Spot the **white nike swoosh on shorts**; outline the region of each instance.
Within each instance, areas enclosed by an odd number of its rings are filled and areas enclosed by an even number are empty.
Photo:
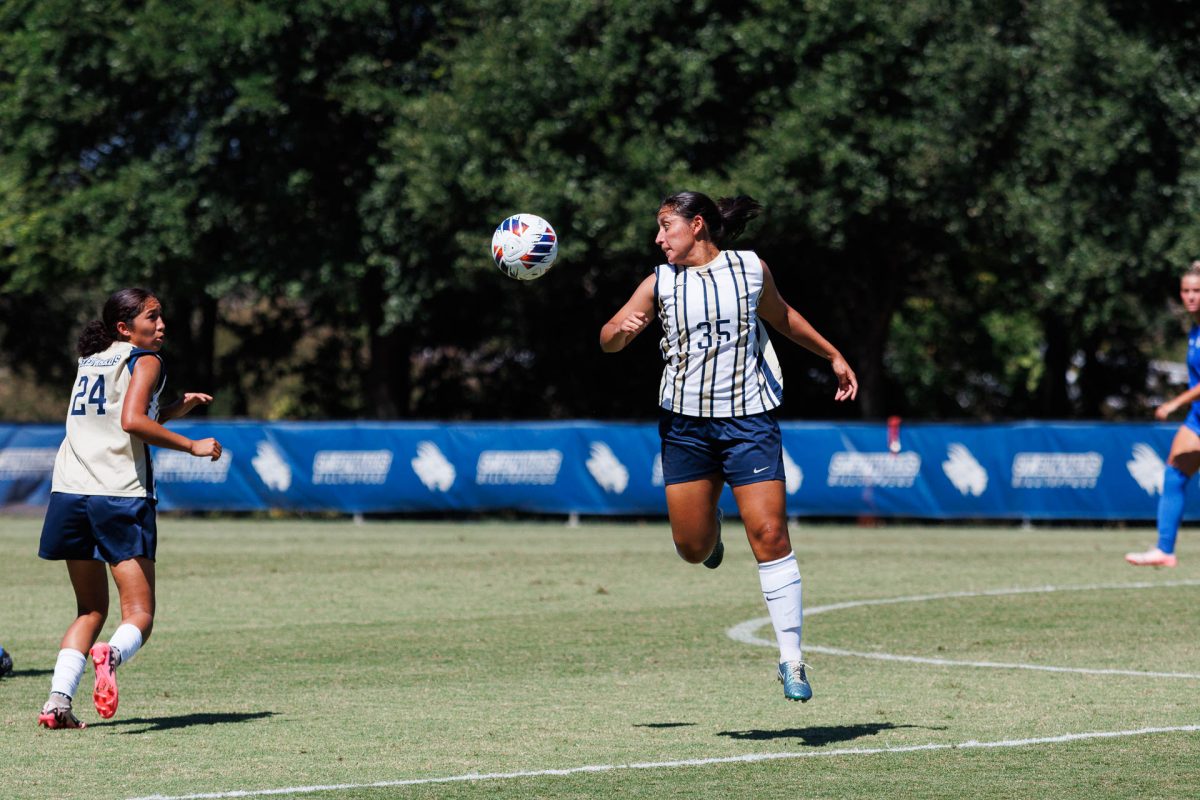
[[[768,466],[756,469],[753,470],[753,474],[757,474],[770,468],[769,466]]]

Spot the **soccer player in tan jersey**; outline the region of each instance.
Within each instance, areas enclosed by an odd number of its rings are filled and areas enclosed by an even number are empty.
[[[158,397],[166,380],[159,352],[165,333],[161,304],[148,290],[127,287],[108,297],[100,319],[87,324],[78,341],[79,365],[68,410],[65,438],[56,457],[50,501],[40,541],[39,557],[65,561],[76,599],[78,613],[62,640],[48,698],[37,720],[46,728],[84,728],[70,705],[91,652],[95,673],[94,703],[101,717],[111,718],[119,704],[114,668],[129,661],[150,635],[155,607],[154,568],[157,539],[153,474],[148,445],[165,447],[216,460],[221,457],[221,446],[213,437],[194,441],[164,428],[162,423],[212,401],[210,394],[186,393],[179,402],[159,411]],[[108,643],[96,643],[109,611],[107,564],[119,591],[122,621]]]

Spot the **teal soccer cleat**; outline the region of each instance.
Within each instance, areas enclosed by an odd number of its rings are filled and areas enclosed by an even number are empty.
[[[790,661],[778,664],[778,680],[783,684],[785,699],[792,701],[806,702],[812,698],[813,693],[806,675],[807,665],[801,661]]]

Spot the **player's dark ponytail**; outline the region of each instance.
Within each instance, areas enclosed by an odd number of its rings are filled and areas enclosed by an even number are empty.
[[[114,342],[114,337],[107,333],[104,324],[101,320],[92,320],[86,324],[77,341],[77,352],[80,357],[85,357],[104,350]]]
[[[714,202],[709,196],[696,192],[680,192],[665,199],[659,208],[668,208],[686,219],[691,219],[697,216],[703,217],[714,245],[735,239],[742,233],[748,221],[758,215],[762,210],[762,206],[751,197],[743,195],[721,198]]]
[[[724,223],[723,233],[719,241],[736,239],[743,231],[748,221],[759,215],[763,208],[757,201],[745,195],[717,199],[717,206]]]
[[[147,301],[154,296],[149,290],[132,287],[119,290],[108,297],[103,307],[101,319],[91,321],[86,324],[77,341],[77,352],[80,357],[85,357],[107,349],[117,338],[116,324],[124,321],[130,327],[134,320],[143,310]]]

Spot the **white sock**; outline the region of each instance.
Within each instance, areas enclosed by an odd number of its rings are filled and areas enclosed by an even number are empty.
[[[52,677],[51,691],[73,698],[84,673],[87,660],[86,654],[73,649],[65,648],[60,650]]]
[[[758,564],[760,583],[780,650],[780,662],[802,660],[801,649],[802,608],[802,584],[797,562],[793,551],[783,558]]]
[[[142,644],[142,633],[138,627],[128,623],[124,623],[117,628],[108,643],[120,655],[114,666],[126,664],[138,651]]]

